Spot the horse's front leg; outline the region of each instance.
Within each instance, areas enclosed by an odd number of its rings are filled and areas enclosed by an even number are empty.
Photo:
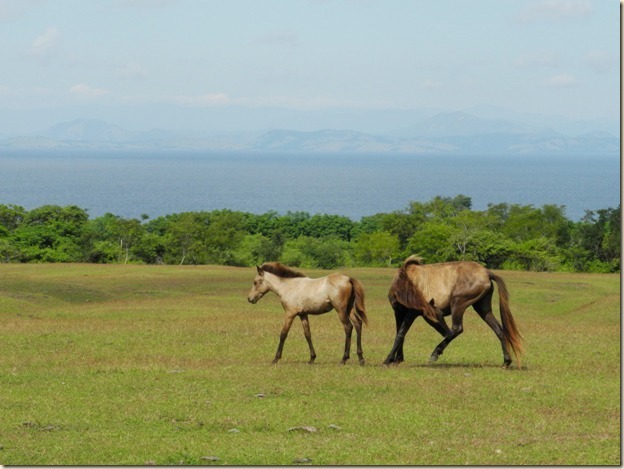
[[[437,310],[437,317],[438,321],[434,322],[423,315],[424,320],[438,332],[443,337],[447,337],[451,332],[446,322],[442,311]]]
[[[285,315],[283,326],[280,335],[280,339],[277,351],[274,359],[272,363],[275,364],[278,362],[282,355],[284,343],[287,337],[288,333],[293,321],[296,314],[291,314],[287,312],[286,317]]]
[[[445,349],[449,344],[452,341],[460,335],[463,331],[463,315],[467,306],[463,304],[458,303],[451,306],[451,312],[452,326],[443,340],[436,347],[430,357],[430,363],[437,361],[440,355],[442,355]]]
[[[406,314],[406,310],[402,307],[393,305],[394,309],[396,328],[396,334],[398,335],[400,329],[404,321]],[[403,342],[400,343],[389,363],[394,363],[398,364],[404,361]]]
[[[402,362],[403,360],[402,349],[405,337],[412,324],[417,317],[417,313],[414,311],[407,311],[404,316],[403,322],[398,330],[393,346],[389,354],[383,364],[388,365],[391,363],[395,362],[399,363],[398,359],[400,359],[398,355],[400,350],[400,358]]]
[[[307,314],[300,314],[299,316],[301,320],[304,332],[305,337],[308,343],[310,352],[310,357],[309,364],[313,364],[315,360],[316,354],[312,342],[311,337],[311,333]]]

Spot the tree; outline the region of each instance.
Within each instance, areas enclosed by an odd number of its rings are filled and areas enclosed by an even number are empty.
[[[399,242],[400,249],[403,250],[406,246],[409,239],[411,238],[423,221],[419,216],[413,214],[400,211],[396,211],[388,214],[379,214],[379,228],[375,231],[384,231],[396,236]]]
[[[23,207],[11,204],[7,205],[0,204],[0,236],[2,236],[2,232],[7,234],[15,230],[24,220],[26,218],[27,212]]]
[[[359,235],[355,242],[354,250],[355,258],[360,264],[370,266],[391,266],[396,258],[401,257],[401,252],[398,237],[387,231],[379,231],[371,233],[363,233]]]
[[[328,269],[332,269],[350,264],[351,262],[351,247],[349,243],[336,237],[331,237],[320,239],[305,236],[301,236],[295,240],[289,240],[285,244],[281,259],[283,263],[296,267],[304,267]]]
[[[187,258],[197,261],[203,248],[203,241],[206,225],[202,222],[201,218],[198,214],[191,212],[186,212],[170,218],[165,230],[169,255],[179,258],[179,265],[183,265]]]
[[[133,219],[118,218],[115,228],[115,232],[119,240],[121,250],[123,254],[124,264],[128,263],[130,256],[130,252],[133,247],[139,243],[143,235],[143,228],[139,220]]]
[[[350,241],[354,224],[352,220],[345,216],[333,215],[315,215],[302,222],[302,234],[306,236],[317,238],[336,237],[345,241]]]
[[[75,262],[83,260],[82,255],[81,243],[82,235],[88,220],[86,211],[76,206],[63,207],[55,205],[45,205],[26,213],[23,219],[11,234],[13,245],[19,253],[19,260],[26,262]]]
[[[615,272],[620,270],[621,244],[621,216],[620,205],[616,208],[611,208],[594,211],[587,211],[584,217],[575,227],[571,236],[572,240],[571,244],[575,249],[576,258],[575,266],[577,270],[588,270],[598,272]]]
[[[279,231],[275,231],[271,237],[264,236],[260,233],[252,234],[247,234],[243,239],[235,256],[237,265],[244,265],[248,266],[261,265],[263,262],[279,260],[283,249],[284,241]]]
[[[453,228],[449,225],[439,220],[433,220],[424,224],[410,239],[407,246],[408,253],[417,254],[423,257],[427,263],[443,262],[454,259],[455,257],[449,241],[453,233]]]
[[[229,210],[213,211],[206,215],[203,220],[206,225],[204,243],[206,255],[206,262],[224,265],[229,265],[236,264],[235,252],[245,236],[244,225],[245,220],[242,213]]]
[[[563,258],[559,250],[553,240],[545,237],[541,237],[517,242],[510,243],[509,257],[502,265],[503,269],[516,270],[543,271],[556,271],[563,263]]]

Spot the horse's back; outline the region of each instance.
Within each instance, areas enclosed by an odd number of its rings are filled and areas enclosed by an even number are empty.
[[[351,288],[349,276],[337,273],[333,273],[327,276],[316,278],[305,277],[289,279],[288,288],[282,296],[282,302],[288,304],[290,307],[304,311],[308,314],[321,314],[327,312],[346,301],[351,293]]]
[[[436,307],[443,309],[448,307],[452,297],[487,290],[490,284],[490,279],[487,269],[478,263],[471,261],[454,261],[450,262],[427,264],[412,264],[406,267],[407,273],[412,282],[419,288],[427,300],[434,299]]]

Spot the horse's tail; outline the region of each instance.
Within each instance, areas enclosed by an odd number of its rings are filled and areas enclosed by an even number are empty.
[[[521,367],[520,355],[525,352],[522,343],[522,337],[519,331],[514,318],[511,313],[509,305],[509,294],[505,283],[501,277],[488,270],[489,278],[497,283],[499,296],[499,305],[502,323],[504,340],[507,346],[510,347],[513,351],[517,361],[518,367]]]
[[[410,256],[405,260],[403,264],[399,269],[394,279],[390,289],[390,296],[407,308],[413,309],[421,311],[424,316],[433,322],[438,322],[438,318],[437,311],[434,307],[433,299],[428,302],[419,288],[409,277],[406,269],[411,265],[423,265],[422,258],[415,256]]]
[[[366,324],[368,324],[368,320],[365,308],[364,300],[365,298],[364,291],[363,287],[360,282],[353,278],[348,278],[352,286],[351,301],[355,308],[355,314],[360,320]]]

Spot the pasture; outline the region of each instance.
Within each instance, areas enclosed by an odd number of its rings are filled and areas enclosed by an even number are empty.
[[[405,339],[405,363],[389,367],[380,366],[394,343],[394,318],[386,296],[395,269],[344,269],[365,287],[369,326],[363,329],[364,366],[359,366],[353,349],[349,363],[340,366],[345,334],[335,312],[309,317],[317,364],[307,365],[309,354],[299,321],[294,322],[279,365],[272,365],[284,313],[275,295],[269,294],[255,306],[246,302],[255,268],[53,264],[35,265],[0,264],[0,465],[298,465],[490,465],[528,464],[620,465],[620,275],[501,272],[511,295],[511,308],[526,342],[522,369],[503,369],[499,341],[471,308],[464,317],[464,332],[432,366],[427,362],[440,336],[419,317]],[[304,270],[313,278],[327,272]],[[498,297],[495,293],[494,312],[499,319]]]

